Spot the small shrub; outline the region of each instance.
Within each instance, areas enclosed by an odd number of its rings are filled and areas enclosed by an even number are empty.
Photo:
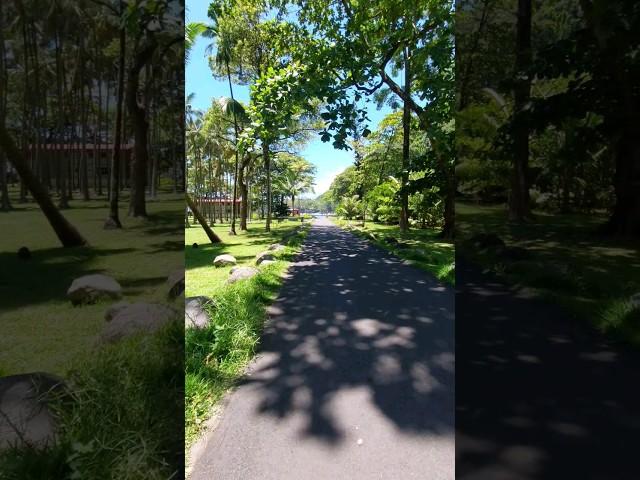
[[[629,300],[618,300],[610,303],[604,308],[599,321],[598,326],[603,332],[612,334],[628,340],[631,344],[640,345],[640,308],[636,308]]]

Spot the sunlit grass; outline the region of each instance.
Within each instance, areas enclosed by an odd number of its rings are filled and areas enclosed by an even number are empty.
[[[271,233],[264,232],[264,222],[256,222],[249,225],[249,231],[233,236],[228,235],[228,225],[220,225],[213,228],[225,243],[211,245],[200,227],[186,228],[186,296],[206,295],[213,298],[215,307],[209,309],[211,323],[204,329],[187,329],[185,340],[185,421],[187,446],[193,442],[223,396],[241,376],[258,347],[266,314],[266,306],[274,300],[282,282],[282,276],[289,262],[299,249],[306,230],[292,237],[283,251],[273,254],[278,258],[275,264],[259,267],[260,273],[255,277],[229,285],[225,284],[231,267],[214,267],[212,263],[215,256],[225,253],[233,255],[240,265],[255,266],[255,256],[273,243],[280,241],[283,235],[300,226],[299,222],[274,223]],[[194,242],[198,242],[198,248],[191,247]]]
[[[229,223],[217,224],[212,227],[214,231],[222,240],[222,244],[211,244],[203,230],[198,226],[193,226],[185,229],[186,296],[206,295],[212,297],[228,278],[231,267],[213,267],[213,261],[217,255],[229,254],[235,257],[239,265],[248,266],[255,266],[255,256],[268,248],[271,244],[275,243],[285,234],[302,225],[299,221],[292,221],[272,222],[271,233],[265,232],[265,221],[255,221],[248,224],[248,230],[243,232],[236,224],[237,236],[229,235]],[[193,247],[194,242],[198,244],[197,248]]]

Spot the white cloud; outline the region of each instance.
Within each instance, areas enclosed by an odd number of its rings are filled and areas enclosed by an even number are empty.
[[[347,167],[341,167],[341,168],[327,172],[323,174],[319,174],[316,178],[314,188],[315,193],[313,194],[310,193],[303,195],[307,198],[314,198],[320,195],[328,190],[336,176],[343,172]]]

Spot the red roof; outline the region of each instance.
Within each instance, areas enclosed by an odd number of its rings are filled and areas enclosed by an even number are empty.
[[[46,150],[82,150],[83,148],[82,144],[72,143],[74,144],[44,144],[37,146]],[[109,151],[113,150],[114,144],[100,144],[96,145],[87,143],[84,147],[84,149],[89,150],[104,150]],[[121,150],[128,150],[132,149],[134,145],[129,143],[127,144],[121,144]],[[29,145],[30,149],[34,148],[34,145]]]
[[[230,203],[233,201],[230,199],[217,199],[205,198],[201,198],[197,200],[200,202],[209,203]],[[242,199],[236,199],[235,203],[240,203]]]

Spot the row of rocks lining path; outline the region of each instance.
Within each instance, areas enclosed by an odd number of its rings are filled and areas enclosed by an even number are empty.
[[[275,303],[270,308],[270,316],[263,338],[261,352],[252,363],[242,384],[231,394],[216,428],[192,448],[191,479],[243,480],[416,478],[449,479],[454,478],[454,292],[428,275],[321,218],[315,221]]]

